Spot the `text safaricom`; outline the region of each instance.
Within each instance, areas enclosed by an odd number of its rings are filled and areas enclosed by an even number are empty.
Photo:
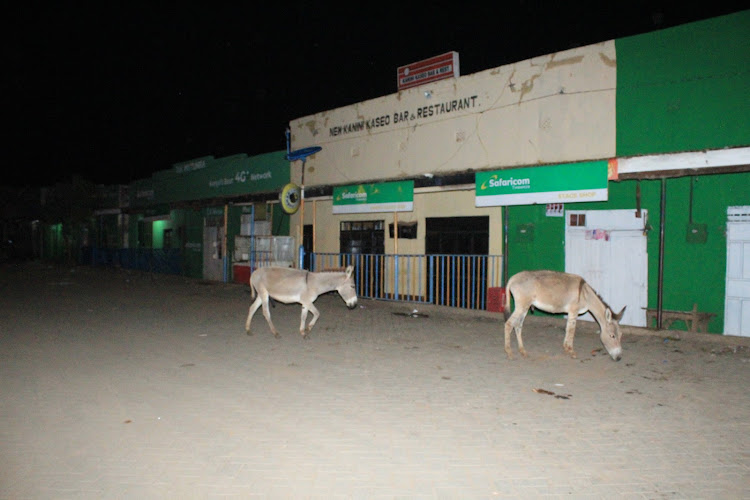
[[[367,198],[367,193],[363,192],[355,192],[353,193],[345,192],[341,195],[343,199],[354,199],[358,201],[366,200]]]
[[[488,183],[489,187],[504,187],[511,186],[514,188],[519,188],[524,189],[530,187],[531,182],[529,178],[524,178],[518,179],[512,178],[506,179],[501,178],[497,179],[489,179]]]

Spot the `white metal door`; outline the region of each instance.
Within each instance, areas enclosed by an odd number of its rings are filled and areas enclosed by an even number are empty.
[[[728,207],[727,238],[727,258],[724,333],[729,335],[750,336],[750,206]]]
[[[647,240],[644,231],[647,219],[646,210],[641,210],[640,218],[636,216],[636,209],[628,210],[584,211],[566,211],[566,236],[565,267],[566,271],[584,277],[616,313],[627,306],[621,325],[646,326],[647,289],[648,273]],[[594,320],[590,315],[585,315],[581,319]]]

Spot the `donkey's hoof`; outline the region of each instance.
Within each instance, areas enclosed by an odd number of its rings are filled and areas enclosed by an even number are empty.
[[[281,337],[282,336],[278,333],[274,333],[274,337],[277,339],[280,339]]]
[[[246,330],[246,334],[249,336],[252,336],[253,334],[253,332],[249,330]]]

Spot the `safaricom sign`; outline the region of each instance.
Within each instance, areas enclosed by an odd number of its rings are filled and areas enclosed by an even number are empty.
[[[414,181],[397,181],[385,183],[368,184],[334,187],[333,192],[333,214],[393,212],[413,211],[413,201]]]
[[[607,177],[607,161],[596,161],[571,164],[503,170],[490,172],[478,172],[475,177],[476,191],[475,205],[479,207],[579,202],[592,201],[604,201],[608,200]]]
[[[523,189],[525,188],[529,188],[531,184],[530,178],[516,179],[512,177],[508,179],[499,178],[499,179],[490,178],[488,182],[489,187],[499,187],[512,186],[517,189],[519,188]]]
[[[344,192],[341,194],[341,198],[345,200],[353,200],[366,202],[367,198],[367,193],[365,192]]]

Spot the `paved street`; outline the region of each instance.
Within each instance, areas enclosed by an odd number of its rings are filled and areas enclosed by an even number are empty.
[[[575,360],[563,354],[564,319],[536,316],[527,318],[524,340],[530,359],[505,359],[501,315],[402,303],[364,300],[351,312],[335,294],[318,298],[321,318],[307,341],[298,334],[300,307],[277,304],[271,313],[282,338],[274,339],[260,311],[253,318],[254,336],[243,331],[250,300],[249,287],[106,269],[49,267],[38,262],[0,266],[0,499],[362,498],[446,499],[539,498],[750,498],[750,339],[625,328],[623,361],[614,363],[600,345],[595,324],[579,321]]]

